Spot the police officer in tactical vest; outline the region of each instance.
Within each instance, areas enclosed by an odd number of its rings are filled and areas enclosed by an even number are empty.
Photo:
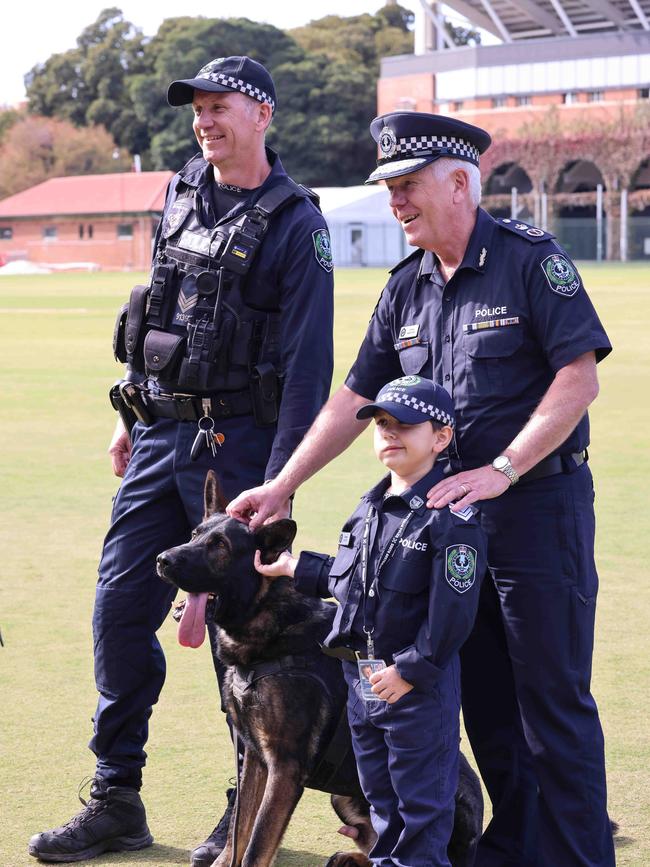
[[[201,150],[171,181],[155,243],[150,280],[133,290],[116,323],[114,342],[115,357],[126,364],[126,376],[111,390],[111,400],[120,415],[110,448],[114,472],[122,477],[101,559],[93,620],[96,682],[99,698],[90,746],[98,759],[89,799],[83,810],[64,826],[35,835],[29,842],[29,854],[48,862],[82,861],[106,851],[137,850],[153,844],[140,794],[149,718],[165,679],[165,660],[155,633],[170,610],[175,590],[158,578],[154,562],[160,550],[185,542],[202,517],[204,480],[210,467],[216,472],[226,499],[277,476],[327,398],[332,374],[332,259],[327,227],[313,193],[289,179],[277,155],[264,144],[277,104],[273,79],[263,66],[245,55],[212,60],[193,79],[173,81],[167,95],[171,106],[193,105],[195,134]],[[224,844],[229,810],[210,837],[191,854],[194,867],[211,864]]]

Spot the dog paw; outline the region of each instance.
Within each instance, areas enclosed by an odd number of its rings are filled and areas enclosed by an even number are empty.
[[[371,867],[371,862],[360,852],[336,852],[326,863],[325,867]]]

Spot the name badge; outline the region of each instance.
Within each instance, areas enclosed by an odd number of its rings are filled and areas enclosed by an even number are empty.
[[[417,336],[419,332],[419,324],[413,324],[415,325],[404,326],[400,329],[398,337],[399,340],[413,338]]]
[[[352,542],[352,534],[349,532],[341,532],[339,539],[339,546],[349,547]]]

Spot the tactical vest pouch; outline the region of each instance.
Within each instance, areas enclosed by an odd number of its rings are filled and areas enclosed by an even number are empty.
[[[152,330],[145,337],[143,350],[145,366],[145,371],[147,375],[165,379],[173,379],[184,351],[186,339],[185,335]]]
[[[166,326],[170,312],[171,304],[174,296],[173,289],[176,279],[177,267],[175,263],[162,264],[158,262],[153,269],[147,314],[147,324],[162,328]]]
[[[125,345],[127,361],[137,371],[143,371],[142,346],[145,332],[144,323],[147,299],[149,292],[149,287],[144,285],[136,285],[132,290],[128,306],[128,313],[125,328]]]
[[[113,351],[116,361],[126,364],[127,358],[127,354],[125,338],[127,318],[129,307],[128,301],[120,308],[116,319],[113,336]]]
[[[274,366],[269,363],[263,363],[255,366],[251,372],[250,389],[253,408],[253,413],[256,425],[261,427],[273,424],[278,420],[279,390],[279,382]]]

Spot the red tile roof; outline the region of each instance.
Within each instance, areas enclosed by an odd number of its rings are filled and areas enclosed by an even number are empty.
[[[120,214],[162,211],[166,188],[173,175],[170,171],[71,176],[53,178],[0,201],[0,218],[73,215]]]

